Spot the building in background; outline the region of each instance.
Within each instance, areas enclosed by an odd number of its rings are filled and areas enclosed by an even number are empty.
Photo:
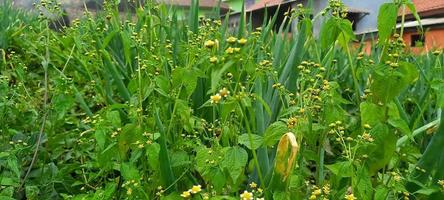
[[[217,7],[219,6],[220,10],[220,14],[224,14],[230,10],[230,5],[224,2],[217,0],[199,0],[199,16],[203,16],[211,18],[215,18],[215,12]],[[190,8],[192,5],[192,0],[157,0],[158,3],[163,3],[167,5],[167,6],[171,6],[175,8],[177,10],[177,14],[179,18],[180,19],[184,19],[188,17],[189,15]]]
[[[103,0],[57,0],[58,3],[60,3],[62,8],[66,11],[67,15],[66,17],[72,21],[73,19],[82,18],[85,8],[90,11],[95,12],[103,9]],[[235,7],[236,9],[240,9],[242,4],[238,4],[243,2],[243,0],[230,0],[226,1],[230,4],[217,0],[199,0],[199,15],[202,16],[213,17],[214,12],[216,7],[220,6],[220,10],[221,14],[228,12],[230,9],[230,7]],[[162,3],[172,7],[176,9],[178,17],[183,19],[188,16],[192,0],[153,0],[158,3]],[[41,0],[12,0],[15,6],[21,8],[29,10],[35,10],[34,5],[38,4]],[[135,6],[136,7],[140,5],[131,2],[130,4],[128,0],[121,0],[119,6],[119,11],[124,12],[130,11],[134,11]],[[138,3],[143,4],[144,0],[139,0]],[[240,8],[236,8],[240,6]],[[233,6],[229,5],[232,4]]]
[[[244,0],[223,0],[222,2],[228,5],[231,11],[236,12],[240,12],[244,3]]]
[[[71,5],[77,5],[76,3],[80,4],[80,0],[61,0],[56,2],[60,4],[56,6],[60,9],[56,10],[50,11],[43,8],[38,9],[34,6],[41,1],[39,0],[7,0],[9,1],[17,8],[23,9],[28,11],[31,12],[40,12],[44,14],[47,18],[51,20],[51,23],[49,24],[52,29],[59,30],[64,29],[62,28],[70,25],[70,17],[67,13],[75,12],[76,9],[77,11],[77,7]]]
[[[264,20],[268,20],[270,19],[264,19],[266,12],[269,18],[279,11],[276,23],[278,26],[284,21],[284,13],[292,8],[296,8],[298,4],[302,4],[306,8],[310,8],[312,12],[312,16],[315,16],[321,12],[328,4],[328,0],[259,0],[254,4],[246,8],[246,19],[251,19],[254,27],[260,26]],[[377,19],[379,8],[383,3],[389,2],[392,0],[373,0],[369,1],[347,0],[343,0],[343,2],[348,8],[348,18],[353,24],[353,29],[355,33],[366,32],[377,28]],[[313,32],[316,36],[320,33],[320,28],[326,18],[320,17],[315,19],[314,20]],[[233,13],[230,22],[232,27],[236,27],[240,17],[240,13]]]
[[[404,27],[403,39],[406,45],[408,50],[410,50],[414,53],[420,53],[435,49],[439,49],[444,48],[444,0],[412,0],[421,19],[419,23],[407,7],[405,11],[405,21],[402,26],[402,11],[399,11],[397,29]],[[375,29],[356,33],[357,35],[362,37],[366,40],[365,51],[369,53],[373,43],[375,43],[378,37],[378,31],[376,27]],[[423,29],[420,28],[421,24]]]
[[[217,6],[222,14],[227,13],[230,9],[229,5],[223,2],[216,0],[199,0],[199,16],[202,16],[214,18],[215,13]],[[184,19],[189,16],[190,8],[192,5],[192,0],[155,0],[155,2],[160,4],[164,4],[170,8],[176,9],[176,14],[179,19]],[[135,7],[141,6],[133,3],[129,3],[126,1],[121,1],[119,8],[120,12],[133,11]],[[98,10],[102,10],[103,0],[87,0],[87,4],[86,4],[89,9]],[[143,5],[143,0],[138,2]]]
[[[419,24],[411,13],[412,12],[407,12],[406,19],[407,22],[404,25],[405,29],[405,33],[403,36],[405,43],[409,46],[412,51],[417,53],[431,50],[437,48],[444,48],[444,0],[413,0],[413,2],[421,19],[421,23],[420,23],[423,27],[424,33],[420,33]],[[397,19],[401,20],[401,16]],[[400,24],[397,25],[400,27]]]

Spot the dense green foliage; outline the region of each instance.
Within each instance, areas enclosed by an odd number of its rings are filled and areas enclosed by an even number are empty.
[[[109,0],[102,11],[96,15],[86,12],[84,20],[74,20],[72,25],[61,32],[52,31],[44,17],[33,18],[4,4],[0,9],[0,199],[254,199],[300,199],[442,199],[444,187],[444,121],[440,120],[444,101],[444,56],[439,50],[423,55],[413,55],[407,52],[402,38],[403,30],[394,29],[399,8],[414,7],[407,1],[384,4],[379,15],[380,39],[369,54],[362,53],[363,46],[352,45],[356,40],[342,3],[332,0],[322,16],[316,16],[314,20],[325,17],[319,40],[313,37],[309,8],[299,8],[286,13],[285,22],[274,32],[277,15],[266,17],[262,27],[253,30],[248,20],[242,20],[238,29],[230,29],[226,18],[219,20],[199,18],[197,13],[198,1],[194,1],[188,21],[178,21],[173,9],[148,3],[125,18]],[[42,5],[50,11],[57,5],[49,2]],[[287,34],[292,22],[297,30]]]

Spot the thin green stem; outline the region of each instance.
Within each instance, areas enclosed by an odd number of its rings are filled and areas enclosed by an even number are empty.
[[[433,127],[438,126],[440,122],[440,118],[437,119],[413,131],[412,135],[411,137],[413,138],[424,132],[429,129]],[[397,140],[396,146],[398,147],[398,148],[402,146],[404,143],[408,141],[409,137],[406,135]]]
[[[142,85],[141,67],[139,61],[139,60],[140,59],[137,59],[137,63],[138,69],[137,68],[138,82],[138,107],[139,107],[137,111],[138,119],[138,126],[141,127],[143,119],[143,110],[142,93],[143,90]],[[138,58],[140,58],[140,55],[138,55]]]
[[[406,7],[404,3],[402,6],[402,14],[401,25],[400,36],[402,39],[404,32],[404,27],[405,19],[405,15]]]
[[[182,84],[181,86],[180,84],[178,93],[175,99],[175,101],[173,107],[173,111],[172,111],[170,120],[167,130],[166,135],[169,136],[171,129],[172,128],[175,115],[177,107],[177,99],[178,101],[182,88]]]

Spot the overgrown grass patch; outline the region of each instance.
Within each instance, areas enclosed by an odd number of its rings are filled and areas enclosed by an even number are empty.
[[[326,23],[322,27],[319,40],[313,36],[309,8],[300,7],[284,16],[286,21],[294,23],[297,30],[287,34],[290,27],[283,23],[278,32],[274,32],[277,15],[271,16],[257,29],[244,19],[236,29],[228,28],[228,18],[216,19],[199,18],[197,10],[198,4],[194,1],[188,21],[178,20],[174,8],[148,3],[137,9],[126,21],[113,1],[106,1],[103,12],[85,14],[85,19],[76,20],[61,33],[48,29],[50,22],[43,17],[32,19],[4,4],[0,10],[18,14],[14,21],[0,14],[0,25],[6,39],[0,40],[0,199],[288,199],[439,199],[443,197],[444,183],[443,162],[444,127],[440,112],[444,104],[444,75],[442,51],[438,50],[422,55],[413,55],[407,52],[402,38],[403,30],[394,28],[399,8],[413,6],[407,2],[385,3],[379,16],[380,40],[369,55],[361,52],[362,46],[355,48],[351,22],[345,19],[345,7],[338,1],[331,1],[325,12]],[[55,4],[47,3],[48,10]]]

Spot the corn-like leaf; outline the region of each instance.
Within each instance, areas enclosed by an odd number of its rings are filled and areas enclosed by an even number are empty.
[[[269,185],[268,186],[268,192],[285,191],[287,188],[289,181],[289,177],[293,169],[299,149],[299,145],[297,142],[296,137],[293,132],[288,132],[282,136],[278,144],[274,163],[274,167]]]
[[[162,177],[164,184],[169,186],[171,185],[175,185],[174,182],[175,180],[173,172],[171,167],[166,138],[166,131],[160,118],[159,109],[157,109],[155,119],[156,117],[156,124],[159,129],[161,135],[159,138],[160,147],[159,156],[159,164]]]

